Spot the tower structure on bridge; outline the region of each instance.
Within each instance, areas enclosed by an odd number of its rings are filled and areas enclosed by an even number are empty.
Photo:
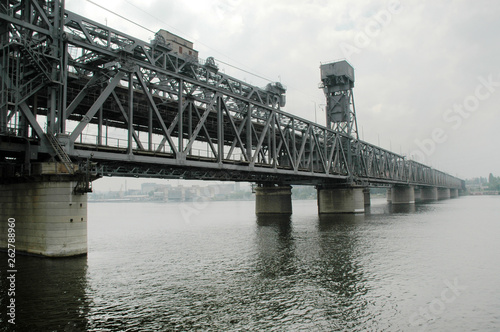
[[[320,65],[321,75],[321,82],[320,86],[323,90],[327,101],[326,114],[326,123],[328,128],[358,139],[358,132],[353,94],[354,80],[354,69],[347,61],[343,60],[331,63]]]

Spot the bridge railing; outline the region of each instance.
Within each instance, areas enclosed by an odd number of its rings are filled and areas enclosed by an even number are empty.
[[[97,134],[92,134],[82,133],[78,138],[76,142],[78,146],[97,149],[109,148],[115,148],[116,150],[125,151],[129,148],[129,142],[127,137],[112,137],[108,136],[100,138]],[[210,160],[214,158],[209,146],[202,147],[195,147],[190,149],[187,155],[188,158],[202,158],[206,160]],[[154,151],[155,154],[167,156],[171,156],[172,152],[165,144],[161,145],[159,141],[155,143],[152,143],[150,151]],[[230,158],[226,159],[226,161],[245,161],[245,154],[233,152]],[[132,148],[132,152],[140,154],[143,150],[135,143]],[[67,132],[68,136],[71,132]]]

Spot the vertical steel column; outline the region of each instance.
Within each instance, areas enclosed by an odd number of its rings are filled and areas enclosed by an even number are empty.
[[[35,93],[34,97],[33,98],[33,115],[36,120],[38,109],[38,93]],[[31,132],[31,137],[34,138],[36,137],[35,131],[33,129]],[[64,118],[63,121],[64,125],[66,122],[66,121]],[[65,131],[62,131],[62,133],[65,133]],[[64,127],[65,129],[65,126]]]
[[[290,130],[291,134],[291,143],[293,147],[291,152],[293,156],[292,159],[294,162],[295,168],[299,168],[298,167],[299,160],[297,160],[296,138],[295,129],[295,120],[293,117],[291,120],[291,126]]]
[[[355,136],[357,140],[359,139],[358,128],[356,117],[356,113],[354,99],[353,92],[351,89],[350,92],[352,104],[353,112],[352,110],[354,122],[355,128]]]
[[[1,55],[2,56],[0,66],[0,77],[1,81],[0,90],[0,133],[5,133],[7,130],[7,124],[8,92],[6,80],[8,75],[7,71],[9,59],[9,47],[5,46],[3,49]],[[3,20],[0,20],[0,33],[1,31],[0,42],[5,45],[8,41],[8,35],[7,22],[4,24]]]
[[[97,141],[97,145],[102,145],[102,136],[103,118],[103,107],[102,105],[99,109],[98,114],[98,126]]]
[[[310,124],[309,139],[309,143],[310,141],[309,147],[310,145],[309,160],[309,166],[311,173],[314,172],[314,143],[312,126]]]
[[[184,128],[183,105],[183,80],[179,78],[179,82],[178,103],[178,112],[179,116],[178,127],[178,150],[181,157],[184,153],[184,143],[183,145],[184,134],[183,132]]]
[[[224,119],[223,115],[222,106],[223,101],[219,94],[216,95],[217,101],[217,124],[218,146],[218,162],[222,164],[224,157],[224,122],[223,124]]]
[[[7,104],[8,103],[1,101],[0,110],[0,133],[6,133],[7,131]],[[2,97],[3,99],[4,95],[2,92]]]
[[[63,41],[63,47],[61,75],[60,76],[62,80],[62,99],[60,116],[58,120],[60,132],[64,134],[66,133],[66,118],[67,110],[66,112],[67,106],[67,92],[68,86],[67,82],[68,72],[67,67],[68,69],[68,46],[67,42]]]
[[[19,136],[27,138],[28,136],[28,122],[26,118],[22,113],[23,112],[17,112],[18,114],[18,121],[19,119],[18,126],[18,134]]]
[[[193,135],[193,124],[192,109],[193,105],[192,102],[188,102],[188,135],[189,139],[191,139]],[[186,152],[190,155],[192,155],[192,148],[191,148]]]
[[[56,99],[53,104],[54,108],[51,111],[51,127],[50,129],[52,133],[61,133],[62,127],[59,123],[64,119],[62,118],[63,112],[63,107],[65,107],[63,96],[64,92],[64,86],[67,67],[64,67],[65,63],[64,48],[64,43],[62,39],[62,34],[64,30],[64,0],[52,1],[53,9],[53,28],[51,32],[52,41],[50,46],[51,48],[51,54],[54,60],[50,61],[52,65],[51,80],[57,84],[53,89]]]
[[[57,109],[56,111],[57,105],[57,91],[55,87],[51,87],[50,90],[49,106],[47,118],[47,130],[51,133],[55,134],[55,120]]]
[[[251,105],[249,102],[247,105],[246,131],[246,149],[248,162],[252,160],[252,150],[253,152],[252,145],[252,134],[251,113]]]
[[[7,21],[3,20],[0,20],[0,43],[5,44],[7,44],[9,39],[8,32],[9,25]],[[10,0],[0,0],[0,5],[4,7],[2,8],[9,8],[9,6]]]
[[[270,152],[271,152],[269,157],[272,158],[272,165],[276,170],[277,166],[277,158],[276,131],[276,126],[279,121],[275,121],[273,120],[277,120],[277,115],[274,111],[270,114],[273,118],[273,119],[270,123],[271,126],[270,131],[270,135],[271,143],[269,148]]]
[[[323,142],[325,162],[325,173],[328,173],[330,168],[329,162],[328,145],[328,131],[325,129],[323,129]]]
[[[108,123],[108,119],[106,119],[106,125],[105,123],[106,128],[105,139],[105,144],[107,147],[108,143],[108,126],[109,128]]]
[[[151,106],[148,106],[148,149],[149,151],[153,151],[153,110]]]
[[[128,154],[132,154],[133,152],[133,118],[134,109],[133,101],[134,103],[133,93],[134,89],[133,88],[133,73],[129,73],[129,89],[128,93],[129,101],[128,99],[129,107],[128,121],[129,119],[128,127]]]

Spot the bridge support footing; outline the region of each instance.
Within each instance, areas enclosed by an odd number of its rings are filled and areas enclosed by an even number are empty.
[[[414,187],[412,186],[395,186],[391,188],[392,194],[392,204],[414,204],[415,202],[415,198]]]
[[[364,213],[365,209],[364,206],[365,204],[363,188],[338,188],[318,187],[317,191],[318,213],[323,214],[350,213]]]
[[[439,188],[438,191],[438,200],[441,200],[450,199],[450,189],[446,188]]]
[[[392,203],[392,189],[390,188],[389,187],[386,191],[387,204],[388,203]]]
[[[459,197],[459,190],[457,189],[450,189],[450,198],[455,198]]]
[[[73,193],[78,182],[70,180],[63,175],[49,176],[36,177],[36,181],[4,184],[0,185],[0,234],[5,235],[0,237],[0,248],[7,248],[9,243],[7,235],[9,226],[6,220],[15,221],[15,245],[16,251],[45,256],[56,257],[63,257],[87,254],[87,195]]]
[[[415,200],[416,203],[421,202],[421,189],[419,188],[414,188],[414,192]]]
[[[363,189],[364,201],[364,205],[366,206],[370,206],[371,204],[370,188],[365,188]]]
[[[259,185],[256,189],[256,214],[259,215],[277,214],[284,215],[291,215],[292,213],[291,186],[264,186]]]
[[[438,198],[438,192],[436,187],[424,187],[426,188],[421,188],[420,193],[421,191],[421,201],[423,202],[427,202],[436,201]]]

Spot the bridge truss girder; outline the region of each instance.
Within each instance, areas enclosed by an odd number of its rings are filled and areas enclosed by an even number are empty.
[[[68,156],[83,168],[93,164],[91,171],[98,175],[175,178],[187,178],[303,184],[405,184],[462,188],[461,180],[345,134],[284,112],[280,108],[284,103],[284,88],[278,84],[259,88],[219,72],[211,63],[204,64],[194,59],[180,57],[161,45],[142,41],[63,9],[60,1],[36,1],[20,0],[7,2],[0,12],[2,23],[0,74],[1,79],[0,130],[2,137],[0,148],[11,156],[3,162],[26,162],[27,154],[32,162],[56,156],[45,135],[55,135]],[[6,138],[29,153],[14,153],[6,147]]]

